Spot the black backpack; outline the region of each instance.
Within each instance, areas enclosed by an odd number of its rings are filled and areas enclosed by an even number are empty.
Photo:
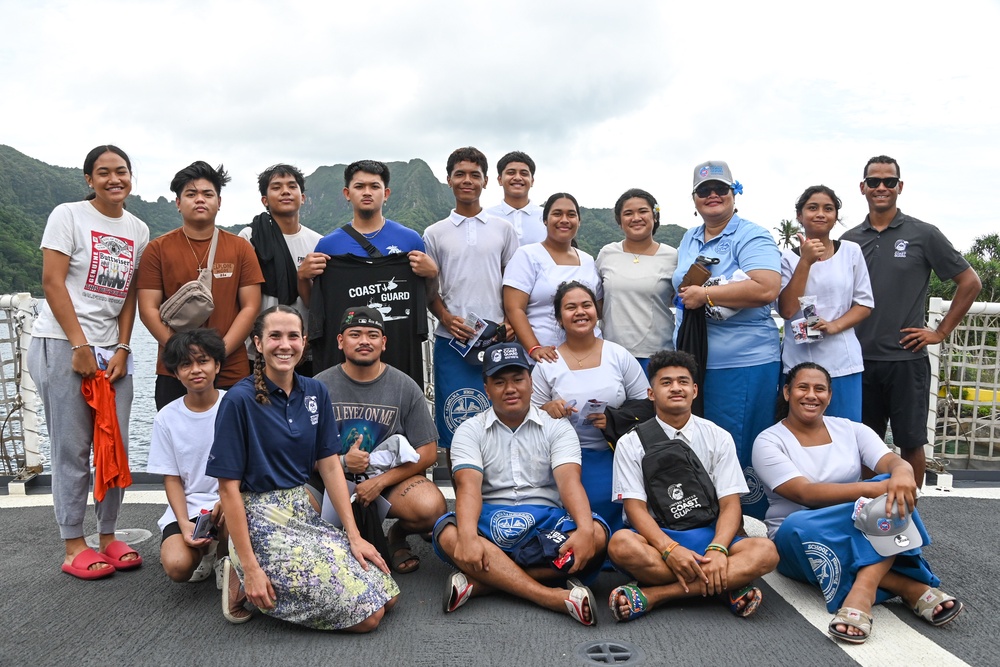
[[[655,418],[641,424],[635,429],[645,452],[642,461],[643,482],[647,498],[647,506],[654,518],[661,527],[673,530],[686,530],[710,525],[719,516],[719,503],[714,484],[696,453],[682,441],[668,438]]]

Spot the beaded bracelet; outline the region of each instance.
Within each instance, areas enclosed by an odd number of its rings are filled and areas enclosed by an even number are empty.
[[[661,557],[664,562],[666,562],[670,555],[673,549],[677,547],[679,543],[677,542],[673,542],[661,553]]]
[[[115,346],[115,351],[121,350],[125,350],[128,354],[132,354],[132,348],[128,344],[124,343],[120,343]]]
[[[71,346],[71,351],[75,351],[82,348],[90,347],[89,343],[79,345]]]
[[[710,296],[707,287],[705,287],[705,295],[707,302],[709,306],[714,308],[716,306],[715,305]]]
[[[723,554],[728,557],[729,555],[729,550],[724,546],[720,544],[716,543],[712,543],[707,546],[706,551],[706,555],[708,551],[717,551]]]

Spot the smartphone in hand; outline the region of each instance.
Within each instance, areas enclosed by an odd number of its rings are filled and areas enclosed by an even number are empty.
[[[211,512],[207,510],[202,510],[201,514],[197,518],[192,537],[195,541],[208,538],[214,536],[214,531],[215,527],[211,519]]]

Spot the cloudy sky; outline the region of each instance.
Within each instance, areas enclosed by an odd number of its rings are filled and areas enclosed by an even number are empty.
[[[310,173],[319,166],[364,158],[426,161],[443,181],[446,157],[454,147],[473,144],[487,153],[494,177],[496,159],[510,149],[526,150],[537,161],[535,200],[568,189],[586,206],[609,207],[627,187],[645,187],[660,199],[665,223],[695,224],[690,194],[693,165],[707,159],[726,159],[746,190],[737,203],[742,215],[769,228],[794,215],[793,202],[805,187],[819,182],[832,186],[844,199],[843,221],[854,226],[867,214],[858,186],[867,157],[885,153],[900,161],[905,188],[899,207],[938,226],[964,251],[977,236],[997,230],[992,180],[1000,163],[1000,105],[994,44],[1000,9],[997,2],[717,2],[705,3],[515,0],[486,4],[444,1],[315,2],[279,1],[203,2],[0,0],[0,142],[52,165],[78,166],[93,145],[115,142],[131,154],[136,178],[134,192],[148,199],[169,195],[171,174],[197,158],[226,165],[234,181],[223,193],[222,224],[238,224],[260,210],[254,175],[273,162],[290,161]],[[495,180],[484,193],[485,205],[500,199]]]

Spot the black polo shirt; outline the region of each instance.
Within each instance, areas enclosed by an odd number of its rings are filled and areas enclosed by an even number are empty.
[[[911,360],[927,355],[927,348],[915,353],[900,347],[901,329],[926,326],[927,294],[931,269],[941,280],[950,280],[969,267],[969,263],[937,227],[897,211],[889,226],[881,232],[872,228],[869,216],[859,225],[847,231],[841,238],[860,244],[869,271],[875,304],[870,316],[854,328],[861,343],[864,360],[881,361]]]

